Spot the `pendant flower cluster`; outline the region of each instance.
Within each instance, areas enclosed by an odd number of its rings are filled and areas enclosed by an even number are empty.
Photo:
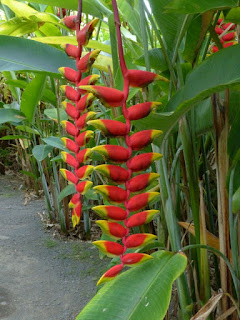
[[[228,23],[224,23],[223,19],[218,19],[217,24],[215,28],[215,31],[219,37],[224,49],[225,48],[231,46],[237,43],[235,40],[236,39],[236,35],[235,28],[236,30],[236,25],[230,22]],[[214,53],[220,50],[218,48],[217,46],[213,46],[212,49],[213,53]],[[224,34],[224,35],[221,34],[225,33]],[[226,32],[227,29],[227,34]]]
[[[78,88],[85,85],[95,84],[100,77],[97,75],[92,75],[82,78],[83,73],[87,73],[97,57],[100,51],[98,50],[93,50],[82,57],[82,47],[87,44],[99,19],[95,19],[88,23],[85,27],[80,30],[80,21],[77,21],[77,16],[68,16],[62,20],[69,29],[76,30],[78,46],[66,44],[65,49],[66,53],[72,58],[76,60],[76,70],[66,67],[60,68],[59,70],[69,82],[75,84],[75,88],[68,85],[60,87],[68,100],[61,103],[72,121],[62,121],[61,124],[72,138],[61,138],[69,152],[62,152],[62,158],[69,166],[73,167],[73,172],[65,169],[60,170],[64,178],[75,185],[76,193],[69,203],[69,207],[72,208],[72,219],[74,228],[80,221],[82,202],[81,196],[84,195],[93,183],[87,179],[94,169],[92,165],[85,164],[92,152],[90,148],[84,147],[93,136],[95,132],[86,129],[87,121],[95,117],[95,112],[88,111],[88,107],[90,107],[94,99],[94,95]]]

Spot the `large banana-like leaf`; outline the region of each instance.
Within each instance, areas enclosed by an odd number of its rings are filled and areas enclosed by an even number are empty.
[[[19,17],[15,17],[5,22],[0,25],[0,34],[2,35],[21,36],[31,33],[38,29],[38,23],[30,20],[20,19]]]
[[[185,113],[186,113],[194,106],[214,93],[219,92],[225,89],[233,87],[240,83],[240,69],[235,67],[237,66],[232,61],[238,61],[240,54],[240,45],[234,45],[234,46],[221,50],[207,59],[189,74],[184,87],[176,93],[168,103],[165,109],[168,113],[156,114],[152,114],[143,120],[139,120],[134,122],[137,127],[142,130],[147,128],[156,129],[162,128],[163,132],[160,138],[155,139],[155,143],[160,143],[165,136],[173,127]]]
[[[35,37],[31,39],[42,43],[56,45],[63,45],[67,43],[70,44],[77,45],[77,41],[75,36],[51,36],[47,37]],[[111,48],[110,46],[95,40],[89,40],[87,47],[93,49],[98,49],[104,52],[111,54]]]
[[[76,320],[147,320],[159,320],[163,319],[167,311],[171,295],[172,284],[181,274],[186,269],[187,260],[186,256],[180,252],[176,254],[166,251],[159,251],[153,254],[153,259],[137,267],[135,267],[125,272],[109,283],[102,288],[77,317]]]
[[[202,1],[196,0],[174,0],[168,5],[167,6],[168,11],[179,13],[190,13],[188,14],[196,13],[200,13],[205,12],[209,10],[224,9],[238,6],[238,0],[210,0],[212,1],[206,0],[200,0]]]
[[[0,42],[1,43],[0,50],[0,71],[11,71],[28,70],[43,71],[53,73],[58,73],[58,68],[63,67],[63,66],[68,67],[75,68],[75,61],[69,59],[67,55],[63,51],[41,43],[27,39],[20,38],[16,37],[6,36],[0,35]],[[60,74],[57,75],[60,77]]]

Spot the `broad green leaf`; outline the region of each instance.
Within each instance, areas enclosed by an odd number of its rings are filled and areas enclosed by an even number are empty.
[[[29,122],[33,122],[34,117],[35,113],[35,110],[42,96],[44,90],[46,79],[46,75],[44,74],[37,74],[33,80],[28,84],[24,91],[22,95],[21,102],[21,107],[20,105],[21,110],[26,116]]]
[[[118,276],[113,280],[105,285],[86,306],[77,317],[76,320],[134,320],[159,320],[163,319],[167,311],[171,295],[172,284],[181,274],[185,269],[187,264],[187,259],[185,255],[180,253],[175,254],[171,252],[163,251],[159,251],[151,255],[155,258],[125,272]]]
[[[168,118],[167,123],[163,123],[163,114],[152,114],[143,120],[134,121],[136,126],[141,129],[145,128],[158,129],[163,129],[163,135],[154,142],[159,143],[164,137],[168,133],[184,114],[188,112],[194,105],[205,99],[215,92],[219,92],[225,89],[233,87],[240,83],[240,69],[235,67],[237,66],[232,61],[238,61],[240,54],[240,45],[235,45],[219,51],[207,59],[189,74],[184,87],[176,93],[168,103],[165,109],[167,111],[174,111]]]
[[[39,131],[28,126],[20,125],[19,125],[15,127],[17,129],[21,131],[22,131],[32,134],[34,133],[35,135],[39,135]]]
[[[109,16],[112,12],[99,1],[97,0],[84,0],[83,3],[83,12],[87,14],[91,15],[95,17],[102,18],[102,14]],[[65,1],[67,0],[35,0],[31,2],[37,3],[46,4],[50,6],[55,6],[64,8],[68,9],[77,10],[78,8],[78,1],[76,0],[71,0]]]
[[[33,32],[38,29],[38,25],[36,22],[29,20],[25,20],[19,18],[19,17],[15,17],[5,22],[0,25],[0,35],[1,35],[22,36]]]
[[[20,104],[21,98],[21,92],[19,88],[17,88],[14,86],[9,85],[9,89],[11,92],[11,93],[15,99],[16,99],[18,104]],[[6,79],[12,81],[10,80],[16,81],[17,78],[15,72],[11,71],[7,71],[3,72],[3,74]]]
[[[141,39],[140,22],[140,18],[138,12],[133,8],[130,5],[126,0],[122,0],[118,2],[118,8],[123,17],[129,25],[131,28],[133,33],[136,34],[139,39]]]
[[[148,51],[150,62],[150,67],[157,70],[164,71],[168,69],[163,52],[162,51],[160,48],[155,48]],[[138,58],[134,61],[137,65],[144,66],[145,66],[145,59],[143,54],[142,56]]]
[[[47,45],[26,39],[19,38],[17,37],[5,36],[1,35],[0,38],[1,47],[0,45],[0,71],[11,71],[28,70],[43,71],[49,73],[56,73],[56,76],[60,77],[60,74],[58,74],[58,69],[63,66],[73,68],[75,68],[75,62],[68,58],[66,54],[62,51]]]
[[[70,184],[68,185],[59,193],[58,197],[58,201],[60,202],[66,197],[74,193],[76,193],[75,185],[74,184]]]
[[[48,44],[59,45],[70,44],[77,45],[77,41],[75,36],[51,36],[47,37],[36,37],[31,39],[39,42]],[[111,54],[111,50],[110,46],[95,40],[90,40],[87,46],[86,47],[93,49],[98,49],[104,52]]]
[[[61,138],[52,136],[50,136],[50,137],[42,139],[47,145],[57,148],[64,151],[69,152],[69,151],[63,144]]]
[[[45,89],[43,93],[42,100],[46,102],[50,103],[55,106],[57,105],[57,101],[56,96],[51,90],[47,89]],[[12,85],[11,86],[20,88],[25,89],[28,84],[26,81],[22,80],[9,80],[5,82],[7,83],[6,84]]]
[[[61,32],[58,28],[58,27],[50,23],[44,23],[44,25],[39,28],[39,31],[45,35],[46,36],[61,36],[62,33]]]
[[[34,146],[33,151],[32,149],[33,155],[38,161],[40,161],[44,160],[53,149],[53,147],[49,145],[45,145],[41,144],[43,145],[38,145]]]
[[[26,18],[27,19],[36,22],[47,22],[57,24],[59,24],[60,19],[56,16],[48,13],[43,12],[39,12],[24,3],[12,0],[1,0],[3,4],[7,5],[18,17]]]
[[[170,2],[170,0],[149,0],[149,4],[150,4],[153,16],[154,16],[168,49],[172,52],[174,49],[182,27],[185,16],[173,13],[166,13],[164,12],[165,8]]]
[[[46,109],[44,110],[44,114],[51,119],[57,122],[58,122],[58,119],[57,108],[53,108],[51,109]],[[59,109],[59,112],[60,122],[64,120],[68,120],[68,116],[64,109]]]
[[[232,207],[233,213],[237,213],[240,209],[240,186],[233,195],[232,202]]]
[[[231,22],[238,24],[240,24],[240,7],[235,8],[231,9],[227,15],[225,20]]]
[[[175,1],[171,1],[171,3],[166,6],[167,11],[169,11],[179,13],[186,13],[190,14],[197,13],[201,13],[206,11],[220,9],[224,9],[238,6],[238,0],[204,0],[198,1],[200,0],[173,0]]]
[[[26,119],[24,114],[21,112],[17,110],[13,109],[0,109],[0,124],[2,124],[8,122],[15,122],[17,123],[21,122]]]
[[[23,139],[30,139],[29,137],[22,135],[7,135],[5,136],[0,138],[0,140],[8,140]]]

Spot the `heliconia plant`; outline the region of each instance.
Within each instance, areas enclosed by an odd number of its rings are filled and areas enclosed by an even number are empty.
[[[145,170],[150,167],[153,161],[160,159],[162,155],[158,153],[149,152],[140,154],[133,156],[133,151],[138,151],[143,149],[163,132],[160,130],[144,130],[131,135],[131,121],[141,119],[145,117],[161,103],[155,102],[144,102],[127,108],[127,101],[130,87],[142,88],[156,80],[167,81],[167,79],[157,74],[151,72],[139,70],[131,70],[127,69],[124,58],[120,28],[119,16],[116,1],[112,0],[117,31],[118,46],[121,70],[124,78],[124,90],[122,91],[115,88],[111,88],[95,85],[84,85],[80,84],[78,88],[83,91],[93,95],[100,100],[105,107],[121,107],[125,122],[105,119],[90,120],[86,123],[98,129],[106,136],[115,137],[123,137],[125,141],[125,146],[111,145],[109,144],[96,146],[91,150],[102,155],[108,163],[96,166],[95,170],[99,172],[111,182],[111,185],[103,185],[95,186],[94,190],[101,195],[110,204],[97,206],[92,209],[104,220],[96,221],[97,225],[101,228],[102,232],[110,237],[113,241],[100,240],[92,243],[97,247],[105,254],[110,257],[120,257],[120,263],[112,267],[102,276],[98,282],[100,284],[110,280],[117,276],[125,266],[135,266],[153,258],[146,253],[128,252],[127,249],[139,249],[157,238],[155,235],[146,233],[131,234],[130,229],[150,222],[159,211],[157,210],[150,210],[140,211],[145,208],[154,200],[158,197],[159,192],[146,192],[145,189],[155,180],[160,176],[156,173],[141,173]],[[134,172],[139,172],[139,175],[133,176]],[[121,164],[126,164],[126,168],[122,168]],[[122,187],[123,183],[125,188]]]
[[[66,67],[59,68],[59,72],[64,75],[67,80],[75,85],[75,87],[67,85],[61,86],[61,90],[69,101],[63,101],[62,104],[71,121],[62,121],[62,125],[66,131],[72,138],[62,137],[63,143],[70,152],[61,152],[63,161],[73,168],[73,171],[65,169],[59,169],[66,180],[75,185],[76,194],[74,194],[69,203],[69,208],[72,208],[72,222],[74,228],[80,221],[82,206],[82,201],[81,197],[92,187],[93,183],[87,180],[95,168],[91,165],[85,164],[93,151],[89,148],[84,147],[93,136],[94,132],[90,130],[86,130],[87,122],[95,117],[95,112],[87,111],[94,99],[94,95],[80,89],[79,85],[93,85],[99,80],[99,75],[90,75],[82,78],[83,73],[89,72],[90,68],[99,54],[100,50],[93,50],[86,54],[82,58],[82,49],[88,42],[99,19],[95,19],[91,21],[80,30],[81,18],[80,9],[78,15],[67,16],[63,18],[64,24],[69,28],[76,31],[78,46],[67,44],[64,47],[67,55],[76,60],[76,70]]]

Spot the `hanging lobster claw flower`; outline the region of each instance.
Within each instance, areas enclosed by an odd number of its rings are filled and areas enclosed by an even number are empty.
[[[96,224],[99,225],[103,233],[109,235],[111,238],[116,239],[121,239],[126,235],[127,231],[128,230],[121,225],[115,222],[110,222],[103,220],[98,220],[97,219]]]
[[[146,86],[152,82],[158,80],[168,82],[170,81],[166,78],[157,74],[148,71],[136,70],[128,70],[127,77],[129,81],[129,85],[132,87],[140,87],[142,88]]]
[[[79,134],[78,137],[75,138],[76,144],[80,147],[81,147],[87,144],[92,137],[93,139],[94,133],[94,132],[90,130],[86,130],[88,131],[85,131]]]
[[[66,152],[62,151],[61,153],[61,157],[64,162],[73,167],[76,168],[79,166],[79,162],[75,159],[75,157],[70,154]]]
[[[126,169],[119,166],[106,164],[104,164],[102,165],[96,166],[95,169],[114,182],[118,184],[122,184],[126,182],[128,180],[129,174],[127,170]]]
[[[76,153],[76,158],[79,163],[85,163],[91,154],[92,152],[93,151],[89,148],[88,148],[81,150],[77,155]]]
[[[135,249],[146,245],[152,242],[152,241],[157,239],[157,236],[152,234],[142,233],[138,233],[140,234],[134,234],[127,237],[126,242],[125,244],[127,248],[135,248]]]
[[[90,181],[82,181],[77,185],[75,185],[76,190],[78,193],[83,195],[92,187],[93,183]]]
[[[78,179],[83,180],[87,178],[93,171],[94,170],[94,166],[90,165],[86,165],[79,168],[79,169],[75,171],[76,175]]]
[[[79,133],[79,131],[74,124],[68,121],[62,120],[64,121],[61,121],[62,128],[63,127],[66,131],[66,132],[74,137],[78,135]]]
[[[73,88],[69,86],[65,85],[61,85],[63,86],[60,86],[60,88],[65,96],[70,100],[74,101],[78,101],[81,97],[81,94]]]
[[[77,16],[75,15],[71,15],[73,16],[68,16],[64,17],[61,21],[65,24],[65,26],[72,30],[76,30],[76,22]]]
[[[149,144],[157,137],[162,134],[162,131],[160,130],[143,130],[141,131],[136,133],[131,136],[130,137],[130,143],[132,150],[140,150],[147,146]]]
[[[147,205],[158,197],[160,193],[156,192],[147,192],[145,193],[139,194],[134,196],[128,200],[127,207],[129,211],[137,211],[142,209],[147,206]]]
[[[123,92],[117,89],[105,87],[103,86],[98,86],[92,85],[94,86],[79,86],[80,89],[85,90],[94,94],[101,102],[101,103],[107,107],[117,107],[122,105],[124,99],[124,95]]]
[[[66,101],[63,101],[62,104],[66,112],[72,119],[76,119],[79,118],[80,114],[79,110],[77,110],[75,106],[70,103]]]
[[[68,170],[64,169],[61,168],[60,171],[63,177],[70,182],[74,184],[77,184],[78,183],[78,179],[75,175],[75,174]]]
[[[124,247],[120,244],[115,242],[102,240],[98,240],[100,241],[94,241],[92,244],[96,246],[96,247],[100,249],[100,251],[107,255],[109,257],[116,257],[122,255],[124,251]]]
[[[93,189],[97,192],[101,194],[104,198],[110,202],[117,203],[121,203],[127,200],[127,191],[119,187],[110,185],[101,185],[99,186],[95,186]]]
[[[79,85],[93,85],[99,80],[100,76],[95,74],[91,75],[90,75],[82,79],[79,83]]]
[[[130,159],[129,162],[128,167],[134,172],[138,172],[144,170],[145,170],[150,166],[152,162],[161,158],[163,156],[159,153],[145,153],[136,156]]]
[[[110,281],[119,274],[124,267],[122,264],[118,264],[120,265],[116,265],[112,267],[105,273],[103,275],[99,280],[97,284],[98,285],[102,284],[108,281]]]
[[[95,96],[91,93],[84,95],[76,104],[76,108],[81,112],[82,112],[91,105],[93,101],[95,98]]]
[[[67,67],[62,67],[58,69],[61,74],[69,81],[72,82],[76,82],[78,80],[78,76],[79,76],[77,71],[71,68]]]
[[[127,253],[129,254],[125,254],[122,259],[122,263],[123,263],[128,266],[131,267],[138,265],[148,260],[153,258],[153,257],[147,254],[139,253]]]
[[[102,218],[103,218],[116,221],[120,221],[124,220],[127,216],[127,212],[123,209],[119,207],[108,205],[98,205],[100,206],[93,207],[92,210],[93,210]]]
[[[157,106],[161,105],[161,103],[159,102],[144,102],[146,103],[142,103],[135,105],[134,105],[128,108],[128,116],[129,120],[138,120],[143,118],[149,115],[149,113],[157,108]]]
[[[145,224],[146,224],[153,220],[153,219],[159,212],[159,210],[147,210],[135,214],[128,218],[126,224],[128,228],[131,228]]]
[[[160,177],[160,175],[156,173],[143,173],[145,174],[141,174],[134,177],[129,181],[128,180],[127,189],[131,192],[138,192],[144,189],[148,186],[155,180]]]
[[[63,143],[66,147],[69,150],[75,153],[78,153],[80,148],[79,147],[74,141],[68,138],[63,137],[62,139],[61,137],[61,139]]]
[[[85,129],[87,121],[93,118],[95,118],[96,114],[96,113],[91,111],[86,113],[85,113],[78,118],[75,122],[76,126],[79,130],[81,130]]]
[[[88,53],[83,57],[81,58],[77,64],[77,69],[81,71],[82,73],[89,72],[90,69],[92,65],[95,61],[100,52],[101,51],[97,49]]]
[[[91,125],[98,129],[100,129],[104,135],[109,136],[125,136],[127,133],[127,128],[126,124],[119,121],[114,120],[110,120],[106,119],[105,120],[99,119],[98,120],[94,120],[88,121],[88,125]]]
[[[71,208],[74,208],[78,206],[79,204],[80,202],[81,204],[81,195],[79,194],[75,194],[71,199],[68,205],[70,209]]]
[[[101,145],[93,148],[91,149],[104,156],[105,158],[115,162],[118,163],[122,163],[126,162],[129,158],[129,150],[121,146],[111,145]]]
[[[75,226],[79,224],[80,221],[81,213],[82,206],[81,201],[74,209],[73,207],[72,214],[72,218],[73,228],[75,228]]]
[[[65,50],[66,53],[70,58],[77,59],[77,58],[79,55],[79,50],[77,46],[70,44],[64,44],[60,46]]]
[[[232,24],[232,25],[229,30],[233,30],[237,27],[235,26],[237,25],[233,24],[230,22],[222,25],[223,30],[225,30]]]
[[[79,41],[82,46],[86,46],[88,44],[89,40],[91,37],[95,27],[100,19],[96,18],[86,24],[80,31],[77,36],[77,40]]]
[[[219,35],[221,35],[223,33],[223,29],[216,26],[215,29],[216,33]]]

